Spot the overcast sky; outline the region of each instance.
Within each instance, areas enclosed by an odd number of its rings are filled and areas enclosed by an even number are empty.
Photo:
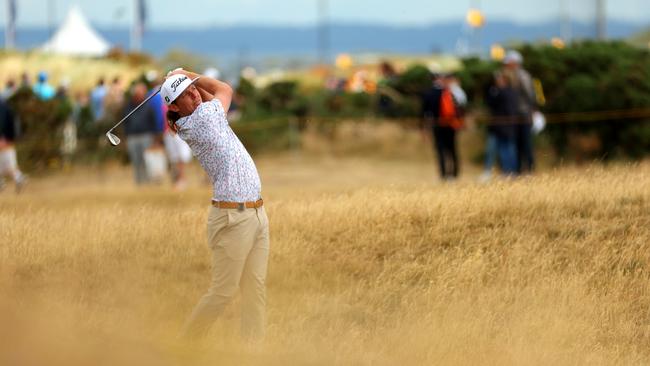
[[[438,21],[462,18],[469,7],[479,5],[484,12],[488,22],[492,19],[509,19],[524,23],[537,22],[560,17],[564,3],[570,3],[566,8],[571,17],[582,21],[593,19],[595,13],[594,6],[596,0],[399,0],[329,0],[329,17],[334,21],[411,25],[428,24]],[[147,0],[149,26],[153,28],[166,28],[172,26],[181,26],[185,27],[218,25],[247,24],[297,25],[314,24],[317,19],[317,0]],[[54,8],[54,23],[61,22],[70,6],[76,3],[95,26],[127,26],[133,18],[134,0],[112,0],[108,1],[86,0],[18,0],[18,26],[45,26],[49,25],[48,7]],[[615,19],[650,23],[650,0],[607,0],[608,16]],[[0,11],[1,23],[5,22],[6,11],[5,0],[0,0],[2,4]]]

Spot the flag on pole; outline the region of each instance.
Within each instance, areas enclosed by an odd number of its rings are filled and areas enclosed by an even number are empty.
[[[132,32],[132,49],[136,51],[140,51],[142,46],[142,39],[144,35],[145,31],[145,27],[147,15],[147,12],[145,0],[135,0],[135,13],[134,26]]]
[[[7,0],[7,18],[5,32],[5,48],[9,49],[15,47],[16,22],[17,11],[16,8],[16,0]]]
[[[138,0],[138,22],[140,35],[143,36],[145,31],[145,27],[147,15],[147,11],[146,7],[145,0]]]

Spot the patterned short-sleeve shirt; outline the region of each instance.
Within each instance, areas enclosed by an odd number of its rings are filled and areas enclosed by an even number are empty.
[[[218,99],[203,103],[190,115],[179,119],[176,123],[178,130],[178,134],[190,147],[194,155],[210,178],[213,184],[213,200],[218,201],[238,202],[255,201],[261,197],[261,182],[255,165],[250,155],[228,124],[225,111],[221,103]]]

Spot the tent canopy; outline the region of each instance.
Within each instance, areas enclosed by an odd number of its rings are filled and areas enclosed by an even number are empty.
[[[84,16],[81,11],[77,6],[73,6],[69,11],[63,23],[50,40],[42,46],[42,50],[46,52],[82,56],[102,56],[106,55],[110,48],[109,43],[91,27]]]

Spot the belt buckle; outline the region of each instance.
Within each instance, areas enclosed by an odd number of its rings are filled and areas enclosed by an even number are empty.
[[[243,212],[245,209],[245,203],[240,203],[242,202],[238,203],[238,205],[237,209],[239,212]]]

